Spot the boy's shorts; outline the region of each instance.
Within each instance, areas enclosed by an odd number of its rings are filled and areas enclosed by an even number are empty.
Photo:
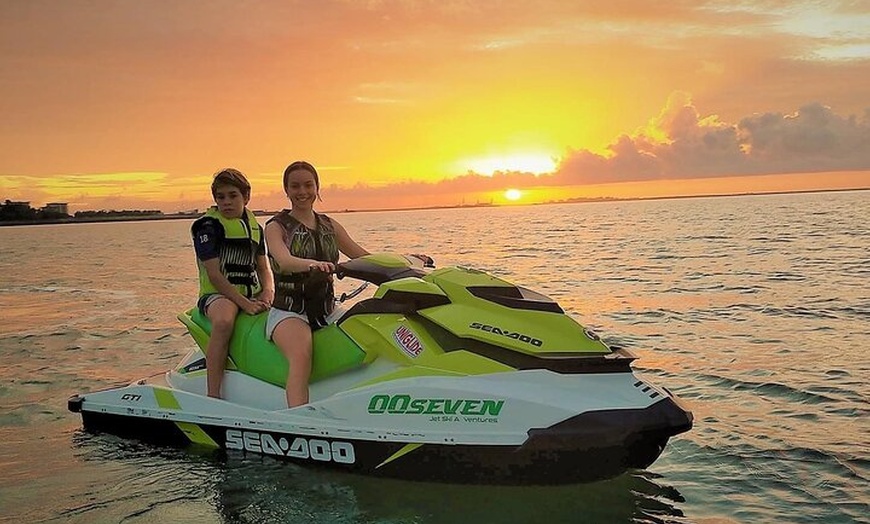
[[[200,297],[197,302],[197,306],[200,312],[203,316],[207,316],[207,310],[210,305],[216,300],[220,298],[225,298],[222,294],[216,293],[207,294]]]
[[[266,326],[265,333],[267,340],[272,340],[272,336],[276,327],[277,327],[280,322],[290,318],[297,318],[303,320],[307,325],[308,321],[307,314],[302,314],[273,307],[269,310]]]

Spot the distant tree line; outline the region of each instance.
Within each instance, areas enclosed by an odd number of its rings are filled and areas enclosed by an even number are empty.
[[[78,211],[74,213],[74,218],[104,218],[127,217],[155,216],[164,214],[161,211],[157,210],[101,210],[97,211]]]
[[[85,219],[108,219],[128,217],[136,217],[159,216],[163,214],[160,210],[115,210],[81,211],[76,212],[72,215],[48,207],[40,209],[36,209],[23,202],[14,202],[7,199],[4,203],[0,203],[0,222],[28,222],[46,220]]]

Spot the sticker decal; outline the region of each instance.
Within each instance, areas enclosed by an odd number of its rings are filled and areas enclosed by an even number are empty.
[[[236,429],[227,429],[225,436],[225,445],[227,449],[248,451],[256,453],[290,457],[299,459],[346,464],[352,464],[356,463],[355,451],[352,443],[341,441],[329,441],[321,439],[307,439],[303,437],[297,437],[291,441],[283,436],[276,438],[270,434],[253,431],[244,431]]]
[[[498,417],[505,403],[505,399],[472,398],[468,399],[432,398],[414,398],[406,394],[391,395],[380,394],[371,396],[367,410],[369,414],[414,415],[488,415]]]
[[[393,335],[394,339],[401,349],[412,358],[417,358],[424,349],[422,344],[419,339],[410,329],[403,325],[401,325],[394,331]]]

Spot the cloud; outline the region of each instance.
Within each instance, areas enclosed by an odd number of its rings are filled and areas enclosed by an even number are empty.
[[[73,209],[139,209],[143,207],[175,209],[178,202],[184,202],[186,193],[202,197],[208,203],[208,179],[200,176],[189,177],[181,176],[171,177],[167,172],[136,172],[56,174],[49,177],[38,177],[27,175],[0,175],[0,188],[13,194],[16,199],[21,198],[39,205],[44,202],[53,201],[68,202]],[[177,202],[169,202],[164,196],[170,189],[180,193]],[[8,198],[0,193],[0,199]]]
[[[425,87],[408,83],[395,83],[382,82],[378,83],[365,83],[358,86],[356,90],[358,94],[354,95],[351,99],[355,102],[364,104],[387,105],[400,105],[413,103],[413,98],[417,92],[424,91]]]
[[[870,170],[870,109],[862,117],[837,115],[830,108],[819,103],[811,103],[790,114],[772,112],[748,116],[735,123],[722,122],[716,115],[701,116],[688,94],[677,92],[672,95],[660,114],[633,135],[621,135],[609,146],[606,155],[586,150],[570,150],[553,173],[540,175],[515,171],[500,171],[488,176],[470,171],[463,175],[437,182],[405,181],[384,186],[374,186],[360,183],[351,187],[329,186],[325,193],[343,198],[353,196],[364,201],[391,196],[467,194],[503,190],[507,187],[549,187],[612,183],[761,175]]]
[[[722,122],[716,115],[702,116],[687,93],[675,92],[660,113],[634,135],[621,135],[609,146],[606,155],[586,150],[570,150],[553,173],[540,175],[515,171],[499,172],[487,176],[473,172],[438,182],[408,181],[381,186],[360,183],[351,187],[329,186],[324,193],[337,201],[375,202],[386,197],[398,202],[408,202],[408,198],[419,197],[414,205],[426,205],[427,201],[441,196],[502,191],[506,188],[553,187],[613,183],[761,175],[870,170],[870,109],[860,117],[838,115],[830,108],[819,103],[811,103],[790,114],[770,112],[748,116],[735,123]]]
[[[870,109],[860,116],[838,116],[830,108],[819,103],[808,104],[791,114],[767,113],[745,117],[735,124],[723,123],[714,115],[702,118],[687,94],[674,93],[659,116],[633,136],[623,135],[610,145],[606,154],[598,154],[585,150],[569,152],[552,176],[552,185],[566,185],[655,180],[870,169]]]
[[[469,171],[461,175],[434,182],[410,179],[383,185],[353,184],[324,186],[324,207],[331,209],[349,209],[416,207],[455,204],[465,197],[473,199],[512,187],[521,189],[664,180],[680,180],[757,175],[870,171],[870,108],[861,115],[841,116],[821,103],[810,103],[789,114],[770,112],[745,116],[734,123],[724,122],[715,115],[702,116],[687,93],[675,92],[660,113],[633,134],[624,134],[615,139],[603,154],[583,149],[569,150],[552,173],[538,175],[519,171],[498,171],[490,175]],[[210,204],[208,192],[208,175],[173,175],[163,172],[122,172],[118,173],[54,175],[49,179],[22,175],[0,175],[0,185],[14,195],[23,195],[32,200],[68,200],[64,195],[78,195],[70,201],[78,208],[94,209],[155,207],[168,210],[202,208]],[[258,209],[275,209],[286,205],[286,199],[279,187],[270,184],[280,176],[271,172],[251,176],[256,189],[251,205]],[[175,198],[166,197],[170,189],[175,192]]]

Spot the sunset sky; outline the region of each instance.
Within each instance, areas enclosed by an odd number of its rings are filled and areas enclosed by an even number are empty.
[[[492,203],[527,203],[583,197],[636,197],[739,192],[870,187],[870,1],[763,1],[536,0],[472,1],[257,1],[185,0],[177,2],[87,0],[26,0],[0,2],[0,200],[28,200],[35,208],[49,202],[68,202],[71,209],[160,209],[166,212],[207,207],[212,173],[228,165],[246,172],[254,187],[252,209],[284,208],[281,174],[290,161],[306,158],[320,168],[324,210]]]

